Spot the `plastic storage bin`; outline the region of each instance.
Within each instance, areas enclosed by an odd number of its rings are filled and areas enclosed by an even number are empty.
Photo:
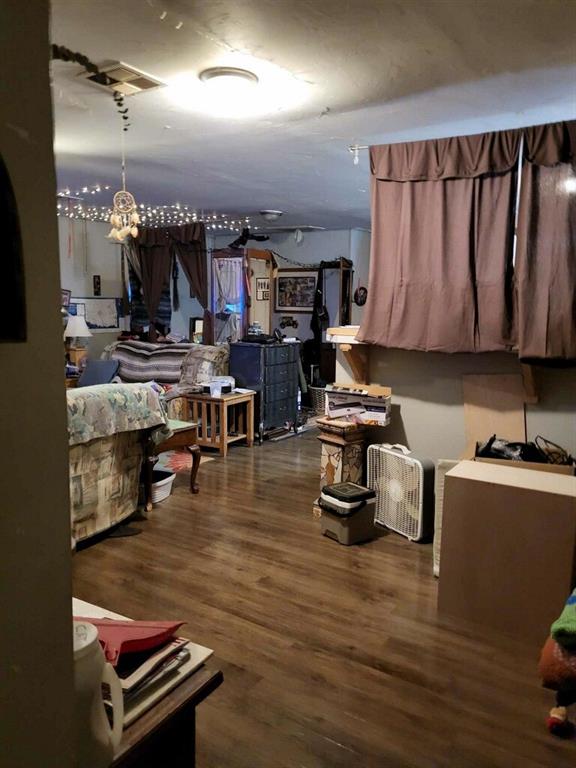
[[[321,523],[321,530],[322,534],[336,540],[342,545],[351,545],[372,539],[375,535],[374,517],[375,513],[375,492],[369,489],[354,483],[341,483],[323,487],[318,503],[322,510]]]

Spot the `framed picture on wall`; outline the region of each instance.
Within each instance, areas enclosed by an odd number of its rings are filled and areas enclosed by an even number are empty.
[[[71,297],[70,305],[68,310],[70,315],[75,315],[84,316],[87,324],[91,331],[96,332],[100,332],[115,331],[120,329],[120,320],[122,305],[121,299],[115,298],[105,298],[89,297],[77,298]]]
[[[70,305],[71,294],[71,290],[65,289],[61,289],[61,306],[64,308],[68,309]]]
[[[316,288],[317,270],[287,270],[279,270],[276,280],[275,301],[275,312],[312,312]]]

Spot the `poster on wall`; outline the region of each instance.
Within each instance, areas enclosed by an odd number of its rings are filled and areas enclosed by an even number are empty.
[[[269,301],[270,295],[270,278],[256,278],[256,301]]]
[[[84,316],[88,327],[93,331],[115,331],[120,329],[121,303],[121,299],[118,298],[82,297],[77,298],[71,297],[68,311],[70,315],[75,315]]]
[[[283,270],[278,272],[276,280],[275,307],[275,312],[313,312],[317,275],[316,270]]]

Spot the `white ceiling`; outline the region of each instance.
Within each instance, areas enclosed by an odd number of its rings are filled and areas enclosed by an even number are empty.
[[[215,118],[176,103],[167,88],[128,98],[132,127],[127,135],[128,185],[139,201],[157,203],[185,202],[205,211],[250,214],[267,207],[286,211],[281,224],[313,224],[337,229],[369,225],[368,165],[366,152],[355,167],[346,147],[352,143],[381,143],[478,132],[576,117],[576,0],[228,0],[53,0],[52,41],[83,53],[99,65],[106,60],[121,60],[168,82],[185,72],[194,75],[206,67],[227,64],[247,67],[263,77],[274,67],[292,79],[302,100],[299,105],[246,119]],[[120,124],[111,96],[76,78],[77,66],[56,61],[53,66],[57,168],[60,188],[119,183]],[[108,192],[90,196],[90,202],[108,204]]]

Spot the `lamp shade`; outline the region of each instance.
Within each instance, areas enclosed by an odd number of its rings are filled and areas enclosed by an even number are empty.
[[[88,327],[84,316],[70,315],[64,333],[64,338],[70,338],[91,337],[92,333]]]

